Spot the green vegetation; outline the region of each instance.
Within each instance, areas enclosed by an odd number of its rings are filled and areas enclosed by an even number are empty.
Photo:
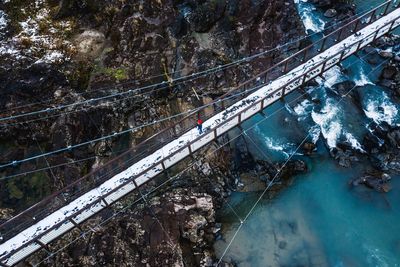
[[[129,76],[128,75],[126,69],[122,68],[112,69],[114,68],[106,68],[105,71],[105,73],[109,75],[114,77],[117,81],[128,79]]]
[[[9,180],[6,182],[5,187],[7,194],[7,196],[2,199],[1,204],[4,205],[4,203],[15,203],[16,207],[25,207],[29,205],[32,205],[51,193],[51,181],[47,174],[43,172],[39,172],[31,176],[23,177],[15,179]]]
[[[123,67],[116,68],[112,68],[96,66],[93,73],[95,75],[104,74],[114,78],[115,80],[119,81],[128,79],[129,77],[127,69]]]
[[[24,195],[22,191],[16,186],[13,180],[11,180],[7,182],[7,189],[9,193],[9,198],[14,199],[22,199]]]

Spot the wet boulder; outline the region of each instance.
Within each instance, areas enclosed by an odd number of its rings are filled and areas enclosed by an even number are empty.
[[[393,58],[394,57],[394,53],[393,52],[381,50],[379,53],[379,54],[382,58],[389,59]]]
[[[391,88],[394,84],[392,80],[384,79],[380,81],[379,80],[379,84],[382,86],[389,88]]]
[[[342,167],[347,168],[351,167],[351,163],[359,161],[358,157],[356,156],[356,152],[350,145],[343,143],[338,143],[336,148],[333,148],[330,152],[332,157],[337,160],[339,165]]]
[[[314,150],[315,150],[316,146],[314,143],[308,143],[308,142],[303,145],[303,150],[304,154],[309,155],[311,155]]]
[[[384,79],[393,79],[395,75],[396,75],[398,71],[396,67],[391,65],[387,65],[389,66],[386,66],[383,70],[381,74],[381,77]]]
[[[342,96],[343,96],[349,93],[356,85],[354,81],[352,81],[348,80],[348,81],[341,82],[334,85],[333,87],[338,94]]]
[[[389,175],[385,173],[369,173],[371,174],[366,174],[361,177],[352,180],[351,183],[352,186],[356,186],[363,185],[367,187],[368,188],[373,189],[378,192],[389,192],[391,188],[388,184],[388,183],[391,179],[390,175]]]
[[[330,8],[332,9],[328,9],[324,14],[324,16],[328,18],[332,18],[336,16],[337,16],[337,12],[336,9]]]

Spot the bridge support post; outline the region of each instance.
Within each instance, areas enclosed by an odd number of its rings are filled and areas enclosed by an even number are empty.
[[[337,42],[341,40],[341,36],[343,31],[343,29],[342,27],[339,31],[338,36],[335,40],[335,42]]]
[[[346,51],[346,49],[344,49],[341,54],[339,59],[339,63],[342,61]]]
[[[392,29],[394,25],[395,21],[393,21],[390,26],[388,31],[389,33]]]
[[[363,40],[360,40],[358,44],[355,52],[358,52],[359,51],[362,44]]]
[[[262,115],[260,116],[263,116],[265,119],[267,116],[267,114],[263,111],[265,110],[262,110],[258,112]]]
[[[49,255],[52,254],[52,253],[48,245],[45,244],[39,240],[35,240],[36,243],[41,246],[41,248],[45,250]]]
[[[328,61],[324,61],[324,62],[321,69],[321,76],[325,70],[327,62]]]
[[[327,37],[325,37],[322,39],[322,43],[320,49],[318,49],[318,52],[322,52],[324,48]]]
[[[81,228],[79,224],[78,224],[71,218],[69,218],[69,221],[77,228],[82,232],[84,232],[82,228]]]
[[[388,10],[391,3],[392,2],[388,2],[386,5],[384,12],[382,14],[383,16],[386,15]]]
[[[287,72],[288,64],[289,60],[286,60],[285,64],[284,65],[283,71],[281,72],[286,73]]]
[[[304,52],[304,55],[302,60],[300,61],[303,62],[306,60],[308,49],[307,48]]]
[[[379,28],[374,35],[373,39],[372,40],[373,43],[375,41],[380,30]]]
[[[376,9],[374,10],[373,11],[369,20],[367,24],[370,24],[372,21],[375,15],[376,11]]]
[[[302,81],[301,86],[305,86],[304,85],[306,81],[307,75],[306,72],[303,76],[303,77]]]
[[[357,19],[355,26],[353,30],[350,31],[353,32],[357,32],[357,29],[359,25],[360,21],[360,19]]]
[[[192,157],[193,157],[193,153],[190,143],[188,146],[189,151],[189,155]]]
[[[101,201],[107,206],[105,207],[109,207],[110,206],[108,202],[107,202],[103,196],[100,196]]]

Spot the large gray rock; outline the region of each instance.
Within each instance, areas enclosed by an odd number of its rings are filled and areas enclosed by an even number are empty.
[[[381,75],[383,79],[393,79],[397,72],[398,72],[396,67],[394,66],[388,65],[390,66],[386,66],[383,70]]]
[[[337,11],[334,9],[328,9],[324,14],[324,16],[328,18],[332,18],[336,16],[337,16]]]
[[[394,53],[393,52],[385,51],[381,50],[379,53],[380,56],[387,59],[390,59],[394,57]]]

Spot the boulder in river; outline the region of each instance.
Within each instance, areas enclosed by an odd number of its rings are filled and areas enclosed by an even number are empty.
[[[389,192],[391,188],[388,184],[388,183],[391,179],[390,175],[389,175],[385,173],[372,173],[370,174],[366,174],[361,177],[354,179],[351,181],[351,185],[354,186],[364,185],[369,188],[373,189],[378,192]]]
[[[324,14],[324,16],[328,18],[332,18],[336,16],[337,16],[337,12],[336,9],[330,8],[332,9],[328,9]]]
[[[352,91],[350,90],[353,89],[356,85],[354,81],[347,80],[349,81],[345,81],[335,84],[333,87],[338,94],[342,96],[347,95],[347,94]]]
[[[389,66],[386,66],[383,70],[381,75],[383,79],[393,79],[393,78],[396,74],[398,71],[396,67],[391,65],[387,65]]]
[[[380,56],[387,59],[390,59],[394,57],[394,53],[393,52],[381,50],[379,53]]]

